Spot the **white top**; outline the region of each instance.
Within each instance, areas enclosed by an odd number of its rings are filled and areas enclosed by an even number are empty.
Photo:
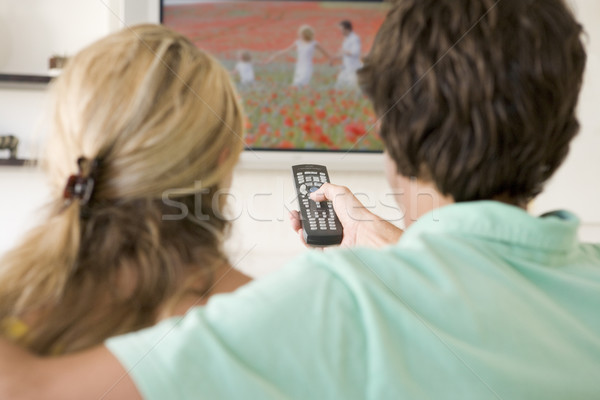
[[[342,46],[343,60],[343,67],[346,71],[350,72],[354,72],[362,67],[361,56],[361,41],[358,35],[352,32],[344,39]]]
[[[241,82],[243,84],[249,84],[253,83],[255,78],[254,73],[252,62],[240,61],[235,65],[235,70],[239,73]]]
[[[316,41],[307,42],[303,40],[297,40],[295,43],[297,51],[297,58],[293,84],[295,86],[304,86],[309,84],[313,73],[313,61],[314,53],[317,43]]]

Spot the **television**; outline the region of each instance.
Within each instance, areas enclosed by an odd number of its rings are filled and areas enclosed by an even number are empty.
[[[384,19],[388,6],[380,1],[275,1],[161,0],[161,23],[187,36],[200,48],[212,54],[229,70],[241,96],[246,113],[246,148],[251,151],[340,152],[347,154],[381,153],[383,146],[375,128],[376,118],[370,102],[360,91],[356,79],[356,70],[369,50],[376,34]]]

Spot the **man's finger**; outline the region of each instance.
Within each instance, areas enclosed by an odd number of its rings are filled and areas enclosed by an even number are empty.
[[[320,188],[310,195],[310,198],[315,201],[324,201],[329,200],[333,201],[336,197],[344,194],[349,193],[349,189],[343,186],[336,185],[329,183],[325,183],[319,187]]]
[[[290,211],[289,216],[291,222],[292,228],[294,231],[298,231],[302,229],[301,222],[301,218],[299,212],[295,210],[291,210],[293,211]]]

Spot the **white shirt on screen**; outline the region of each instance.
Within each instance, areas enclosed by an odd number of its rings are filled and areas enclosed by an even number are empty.
[[[344,39],[342,46],[342,54],[343,66],[342,70],[338,76],[336,86],[341,87],[357,87],[357,80],[356,71],[362,67],[361,56],[361,41],[359,36],[356,33],[352,32]]]
[[[236,64],[235,69],[239,74],[241,83],[245,85],[254,83],[254,79],[255,79],[253,66],[251,62],[240,61]]]
[[[296,66],[292,86],[304,86],[308,85],[312,77],[313,71],[313,58],[317,42],[315,41],[307,42],[303,40],[296,40],[297,56]]]

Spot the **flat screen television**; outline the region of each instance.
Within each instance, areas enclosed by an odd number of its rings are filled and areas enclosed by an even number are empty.
[[[366,55],[385,16],[387,5],[380,1],[261,1],[161,0],[161,23],[186,35],[200,48],[216,56],[230,72],[238,87],[246,112],[246,147],[253,150],[280,150],[373,153],[381,152],[383,147],[375,128],[376,118],[370,103],[357,87],[355,70],[361,65],[361,59]]]

